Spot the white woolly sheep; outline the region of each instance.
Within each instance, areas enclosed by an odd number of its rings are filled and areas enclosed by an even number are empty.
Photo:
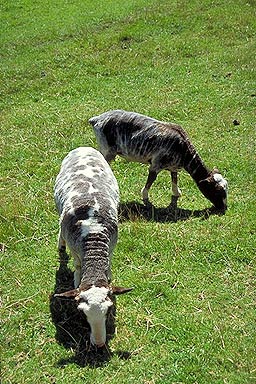
[[[133,112],[129,112],[122,110],[113,110],[91,118],[88,120],[93,127],[100,150],[108,162],[114,160],[117,154],[131,161],[150,164],[148,177],[145,186],[142,190],[142,197],[144,202],[148,202],[148,193],[159,172],[163,170],[167,170],[171,172],[172,186],[172,192],[174,196],[179,197],[181,192],[177,185],[177,171],[183,168],[190,174],[205,197],[210,200],[217,209],[224,210],[227,208],[227,182],[222,176],[217,169],[210,171],[205,165],[189,139],[185,131],[178,125],[171,123],[164,122]]]
[[[101,347],[105,345],[106,339],[106,318],[108,310],[113,304],[112,295],[125,293],[132,289],[110,286],[111,276],[111,255],[116,244],[118,232],[117,221],[117,212],[119,201],[119,191],[117,182],[108,164],[100,152],[90,147],[81,147],[71,151],[62,162],[61,169],[56,179],[54,194],[56,204],[60,217],[60,227],[58,247],[60,252],[64,252],[67,244],[74,259],[75,268],[74,279],[74,289],[54,296],[75,298],[78,302],[78,309],[84,311],[91,329],[90,339],[92,344]]]

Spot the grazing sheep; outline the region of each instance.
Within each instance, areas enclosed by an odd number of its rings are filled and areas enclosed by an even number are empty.
[[[122,110],[112,110],[95,117],[90,118],[89,122],[93,127],[100,150],[108,162],[114,160],[116,155],[120,155],[129,160],[144,163],[149,163],[149,173],[145,186],[142,190],[142,197],[144,202],[148,202],[148,192],[158,173],[162,170],[168,170],[171,172],[172,186],[172,192],[174,196],[179,197],[181,192],[177,185],[177,171],[183,168],[190,174],[205,197],[210,200],[217,209],[224,210],[227,208],[227,182],[222,176],[217,169],[210,171],[205,165],[189,139],[185,131],[178,125],[172,123],[162,122],[152,118],[133,112],[129,112]]]
[[[132,289],[110,286],[111,274],[110,267],[111,255],[117,241],[117,211],[119,200],[119,192],[117,182],[108,164],[102,155],[95,149],[88,147],[81,147],[71,151],[63,160],[60,172],[56,179],[54,194],[56,204],[60,217],[60,227],[58,248],[60,253],[66,250],[66,243],[74,258],[75,269],[74,278],[74,290],[54,295],[75,298],[78,302],[78,309],[84,312],[90,325],[91,331],[90,339],[92,344],[102,348],[106,341],[106,318],[108,310],[113,304],[112,295],[127,292]]]

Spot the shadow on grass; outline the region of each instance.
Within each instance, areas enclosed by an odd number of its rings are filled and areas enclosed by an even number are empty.
[[[56,280],[54,292],[50,295],[50,309],[53,322],[56,328],[56,339],[59,344],[63,345],[66,349],[70,349],[74,351],[74,356],[66,359],[62,359],[57,362],[57,366],[62,367],[74,363],[82,367],[86,366],[99,367],[105,364],[114,355],[126,360],[130,358],[131,354],[125,351],[119,351],[112,353],[109,348],[108,344],[115,334],[115,323],[116,303],[114,297],[114,304],[108,313],[106,323],[107,339],[106,346],[102,348],[93,347],[90,343],[90,327],[83,312],[79,311],[75,300],[59,297],[54,297],[54,293],[60,293],[74,288],[73,283],[73,273],[68,266],[69,255],[65,252],[60,252],[60,266],[56,274]]]
[[[204,220],[208,219],[212,215],[222,215],[225,213],[213,207],[200,210],[194,210],[182,209],[177,207],[177,197],[172,196],[172,200],[170,205],[165,208],[158,208],[154,207],[151,203],[146,204],[146,205],[133,201],[132,202],[120,203],[119,208],[119,221],[122,222],[130,220],[130,221],[134,221],[139,218],[145,219],[148,221],[153,221],[165,223],[168,222],[173,222],[182,221],[194,217],[200,218]]]

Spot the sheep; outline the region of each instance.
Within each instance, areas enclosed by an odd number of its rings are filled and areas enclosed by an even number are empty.
[[[128,292],[131,288],[126,288],[111,286],[111,256],[117,241],[118,231],[118,225],[117,212],[119,200],[119,191],[117,182],[108,164],[100,152],[90,147],[81,147],[71,151],[63,160],[60,171],[56,179],[54,190],[55,203],[60,217],[60,228],[58,242],[59,254],[65,251],[67,244],[74,259],[75,270],[74,275],[74,289],[63,293],[55,294],[55,296],[73,298],[77,301],[79,310],[83,311],[86,316],[91,329],[90,340],[92,344],[99,348],[103,347],[106,342],[106,318],[108,311],[113,304],[113,295]]]
[[[201,158],[182,127],[176,124],[160,121],[144,115],[133,112],[129,112],[122,110],[112,110],[91,118],[90,117],[89,122],[92,126],[94,130],[100,151],[109,163],[115,159],[116,155],[120,155],[128,160],[147,164],[150,163],[148,177],[145,186],[141,191],[144,204],[149,202],[148,192],[159,172],[163,170],[167,170],[171,172],[172,188],[172,194],[177,198],[182,195],[177,183],[177,172],[183,168],[189,173],[196,183],[199,189],[208,200],[219,210],[225,211],[227,208],[227,182],[222,176],[217,169],[209,170],[204,164]]]

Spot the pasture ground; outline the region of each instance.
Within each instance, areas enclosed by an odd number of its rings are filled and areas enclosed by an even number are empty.
[[[17,0],[1,2],[1,39],[0,162],[1,322],[1,384],[41,383],[135,384],[198,383],[248,384],[256,382],[255,341],[255,137],[255,0],[198,1],[113,0],[38,2]],[[121,196],[119,241],[113,256],[113,284],[135,288],[132,292],[117,299],[115,320],[110,331],[114,336],[109,343],[109,350],[103,354],[87,351],[82,330],[86,326],[69,303],[54,302],[51,296],[55,289],[70,285],[72,278],[72,262],[64,258],[60,266],[56,249],[58,219],[53,200],[53,185],[63,157],[76,146],[97,146],[88,119],[93,115],[115,108],[137,111],[164,120],[179,123],[185,128],[208,167],[217,166],[229,183],[228,209],[225,215],[205,215],[205,209],[211,206],[185,172],[180,173],[179,185],[183,193],[176,212],[166,210],[171,198],[169,174],[162,172],[150,193],[155,208],[149,212],[141,205],[140,192],[147,177],[147,167],[118,159],[112,166],[120,187]]]

